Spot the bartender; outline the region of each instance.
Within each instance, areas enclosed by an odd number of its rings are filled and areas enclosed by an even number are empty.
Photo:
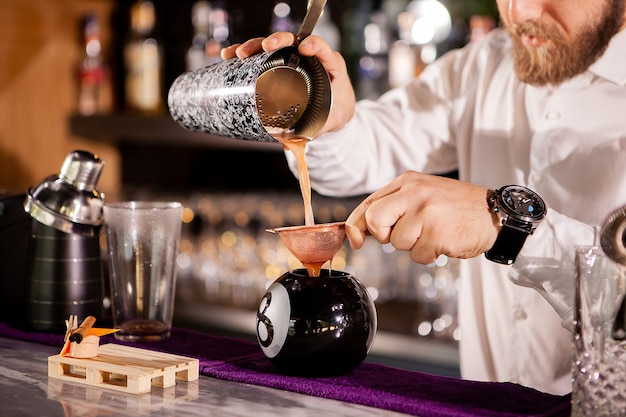
[[[410,84],[388,92],[375,101],[364,100],[357,103],[342,56],[319,37],[310,36],[298,46],[302,55],[318,57],[330,75],[334,100],[323,134],[308,144],[306,157],[314,189],[324,195],[343,196],[371,193],[348,217],[346,227],[351,246],[361,248],[366,233],[401,250],[410,251],[413,261],[428,264],[441,255],[462,258],[459,309],[461,370],[463,378],[491,381],[511,381],[549,393],[564,394],[571,391],[572,333],[566,329],[571,328],[574,285],[574,245],[593,243],[594,229],[610,211],[626,203],[626,85],[625,0],[497,0],[502,26],[484,39],[443,55]],[[222,58],[244,58],[263,49],[269,51],[294,44],[294,34],[281,32],[223,49]],[[433,175],[458,170],[459,180]],[[292,155],[287,154],[291,167],[296,170]]]

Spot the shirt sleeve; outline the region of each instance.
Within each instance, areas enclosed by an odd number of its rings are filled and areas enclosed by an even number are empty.
[[[355,115],[340,131],[328,133],[307,143],[306,156],[312,188],[322,194],[336,196],[346,196],[370,193],[382,187],[403,172],[410,170],[436,174],[448,173],[458,168],[453,132],[450,128],[451,86],[446,84],[454,77],[442,77],[442,73],[453,74],[454,56],[450,55],[447,59],[441,59],[427,68],[421,76],[405,87],[390,90],[377,100],[362,100],[357,103]],[[292,171],[297,172],[296,160],[288,150],[286,156]]]
[[[553,307],[562,319],[562,326],[569,330],[573,331],[575,282],[576,272],[574,247],[579,246],[589,246],[593,244],[595,231],[592,226],[574,220],[554,211],[549,211],[546,217],[539,226],[534,234],[527,239],[509,274],[509,278],[516,284],[532,288],[538,291]]]
[[[463,48],[450,51],[426,67],[422,73],[406,86],[390,90],[376,100],[362,100],[357,102],[355,115],[340,131],[328,133],[313,140],[307,145],[306,156],[312,188],[322,194],[333,196],[345,196],[358,195],[374,192],[407,170],[413,170],[431,174],[446,174],[459,169],[459,140],[471,131],[476,103],[472,99],[498,68],[498,64],[507,52],[508,37],[504,31],[494,29],[483,42],[472,43]],[[286,154],[291,170],[295,173],[297,168],[295,159],[288,150]]]

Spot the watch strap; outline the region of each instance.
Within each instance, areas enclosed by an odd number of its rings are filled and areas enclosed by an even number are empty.
[[[529,234],[529,232],[524,230],[508,226],[505,223],[502,227],[492,248],[485,252],[486,258],[494,262],[509,265],[513,263],[523,246],[525,241]]]

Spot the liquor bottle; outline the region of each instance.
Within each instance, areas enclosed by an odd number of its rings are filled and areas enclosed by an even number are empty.
[[[222,1],[217,1],[212,4],[210,16],[210,36],[206,48],[206,52],[208,63],[209,65],[221,61],[220,54],[221,49],[229,45],[230,43],[230,16]]]
[[[223,47],[228,45],[229,31],[228,15],[227,11],[219,4],[214,6],[209,2],[204,0],[199,0],[192,7],[192,22],[194,30],[194,36],[186,58],[187,70],[192,71],[221,61],[220,52]]]
[[[124,47],[124,57],[126,73],[125,78],[125,98],[127,110],[149,114],[160,113],[164,110],[163,89],[163,62],[161,48],[153,33],[156,21],[155,7],[151,1],[139,0],[131,6],[131,35]]]
[[[206,52],[210,34],[210,20],[211,4],[207,1],[202,0],[197,2],[192,6],[191,17],[192,23],[194,30],[194,34],[191,45],[187,52],[186,59],[186,67],[189,72],[206,66],[207,56]]]
[[[83,56],[80,62],[78,70],[78,91],[77,110],[79,114],[86,116],[110,111],[112,106],[112,96],[109,70],[105,64],[102,54],[102,47],[100,31],[100,24],[98,18],[95,14],[89,14],[84,17],[82,29],[83,37],[82,48],[83,46]]]
[[[369,23],[366,24],[363,30],[363,53],[359,60],[359,80],[357,86],[359,98],[375,99],[389,88],[388,79],[388,57],[390,40],[389,23],[385,12],[381,10],[373,10],[369,17]]]
[[[291,16],[291,7],[288,1],[282,1],[280,0],[275,3],[273,10],[270,31],[271,33],[276,32],[295,32],[297,29],[295,25]]]

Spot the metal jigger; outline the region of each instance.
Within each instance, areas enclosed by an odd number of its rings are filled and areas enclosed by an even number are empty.
[[[82,317],[93,316],[99,319],[102,315],[103,283],[99,237],[103,219],[104,196],[96,188],[104,163],[98,156],[84,151],[74,151],[67,156],[58,176],[50,176],[37,186],[30,189],[23,209],[33,217],[28,256],[27,277],[27,298],[28,326],[34,330],[46,332],[63,332],[65,320],[71,315]]]

